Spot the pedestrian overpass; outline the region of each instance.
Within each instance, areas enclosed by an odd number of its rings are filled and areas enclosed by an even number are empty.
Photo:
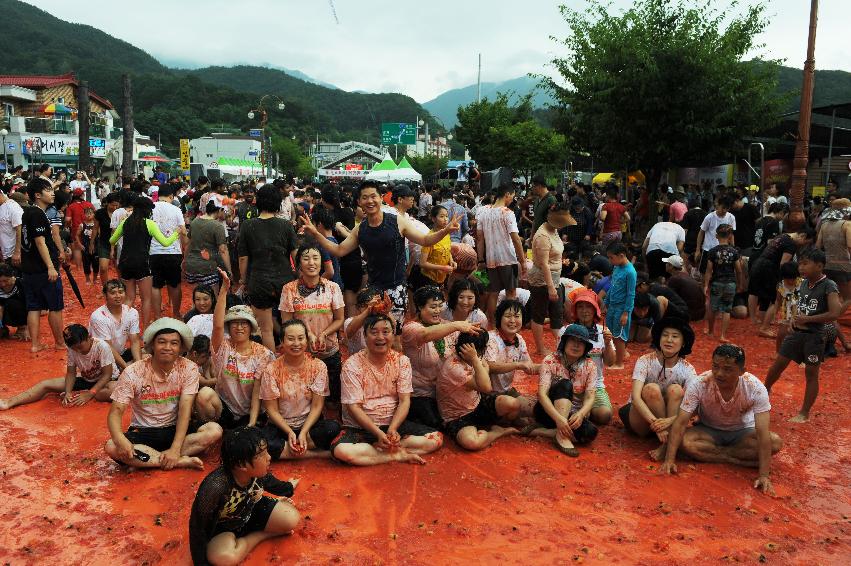
[[[311,148],[315,163],[316,169],[325,168],[333,168],[347,162],[359,160],[368,160],[376,162],[381,162],[385,154],[384,148],[361,142],[353,141],[338,143],[321,143],[318,147],[314,144]]]

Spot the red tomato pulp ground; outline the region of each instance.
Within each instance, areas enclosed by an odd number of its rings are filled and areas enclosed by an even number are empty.
[[[545,439],[505,438],[480,453],[465,453],[450,441],[423,466],[389,465],[372,468],[345,467],[330,461],[274,462],[271,469],[279,478],[302,478],[294,498],[303,520],[293,535],[262,543],[249,557],[248,564],[286,563],[405,564],[409,565],[523,563],[666,564],[731,562],[789,564],[851,564],[851,409],[848,402],[851,356],[830,359],[821,370],[821,391],[809,424],[791,426],[787,419],[797,413],[803,394],[803,369],[792,365],[772,392],[772,428],[786,443],[771,466],[777,497],[764,496],[752,487],[756,470],[682,461],[679,475],[664,478],[646,454],[656,443],[628,436],[616,418],[576,460],[557,453]],[[0,560],[5,564],[189,564],[187,522],[195,490],[206,473],[218,466],[218,454],[205,456],[205,471],[128,472],[103,455],[108,405],[92,402],[82,408],[64,409],[54,397],[0,414],[0,487],[4,500],[0,514]],[[0,396],[6,397],[44,378],[64,375],[64,355],[51,351],[30,355],[29,345],[5,339],[0,344]],[[775,355],[773,341],[757,338],[748,322],[733,320],[730,338],[747,349],[747,369],[763,379]],[[632,366],[645,347],[631,344],[627,370],[606,372],[606,384],[615,409],[628,398]],[[82,285],[87,308],[82,310],[68,291],[65,323],[86,322],[88,314],[101,303],[99,287]],[[700,322],[695,353],[689,358],[699,372],[708,369],[711,351],[718,343],[703,336]],[[535,377],[523,375],[519,389],[534,392]],[[52,342],[45,318],[41,319],[43,340]],[[189,288],[184,289],[184,311],[189,308]]]

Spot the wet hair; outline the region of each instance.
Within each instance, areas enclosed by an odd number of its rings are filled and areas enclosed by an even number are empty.
[[[67,347],[73,347],[85,341],[89,338],[89,333],[85,326],[77,323],[67,325],[63,331],[63,339]]]
[[[506,312],[510,310],[514,312],[518,312],[521,314],[522,324],[526,324],[526,318],[524,308],[522,303],[515,299],[505,299],[496,308],[494,320],[496,329],[500,329],[502,320]]]
[[[810,246],[799,252],[798,253],[798,261],[807,260],[817,264],[821,264],[823,266],[826,262],[826,255],[824,251],[814,246]]]
[[[802,234],[804,238],[808,240],[815,241],[816,239],[816,232],[814,229],[807,226],[797,231],[798,234]]]
[[[9,265],[4,263],[0,263],[0,277],[16,277],[15,270]]]
[[[480,296],[480,287],[476,282],[470,279],[459,279],[454,283],[449,292],[447,302],[450,310],[454,310],[457,306],[458,298],[461,292],[466,291],[471,291],[474,293],[477,304]]]
[[[31,202],[35,203],[35,195],[42,192],[44,189],[48,189],[51,187],[51,183],[45,179],[41,177],[35,177],[28,183],[26,191],[29,198]]]
[[[199,335],[195,336],[190,351],[194,353],[203,354],[209,354],[211,345],[209,337],[200,333]]]
[[[570,212],[571,208],[570,203],[566,201],[558,201],[549,208],[548,213],[559,213]]]
[[[296,252],[295,261],[296,268],[298,269],[303,255],[309,251],[314,250],[318,251],[322,256],[322,249],[316,241],[312,240],[308,240],[303,242]]]
[[[516,189],[514,185],[510,183],[503,183],[503,184],[495,188],[493,192],[496,198],[501,198],[510,193],[515,193]]]
[[[462,347],[466,344],[472,344],[480,356],[483,354],[487,346],[489,338],[489,333],[485,332],[478,332],[476,333],[460,333],[456,342],[455,349],[457,354],[460,356]]]
[[[334,187],[330,185],[327,185],[322,188],[321,193],[321,199],[327,203],[335,208],[340,207],[340,194],[338,190]]]
[[[606,254],[617,255],[627,255],[627,248],[623,243],[615,241],[606,248]]]
[[[329,230],[334,228],[335,224],[335,218],[333,212],[323,206],[315,206],[311,215],[311,219],[314,224],[319,224]]]
[[[283,337],[285,334],[287,329],[292,326],[301,326],[304,330],[306,337],[309,333],[308,329],[304,321],[297,319],[293,318],[281,324],[281,336]]]
[[[413,299],[416,311],[418,312],[427,305],[428,302],[432,300],[440,300],[442,303],[444,299],[442,291],[438,287],[431,285],[426,285],[417,290],[414,294]]]
[[[192,294],[193,304],[194,306],[195,294],[200,293],[208,295],[211,299],[211,309],[215,309],[216,301],[216,296],[211,286],[205,285],[198,285],[193,289]]]
[[[798,265],[797,262],[791,261],[785,263],[780,266],[780,275],[781,279],[796,279],[799,275]]]
[[[651,303],[649,293],[645,292],[643,293],[635,293],[634,300],[634,308],[649,308]]]
[[[355,201],[359,200],[361,193],[364,189],[372,188],[376,190],[380,194],[379,184],[373,180],[364,180],[359,184],[353,192],[353,197]]]
[[[371,286],[366,286],[357,294],[356,301],[356,306],[363,308],[375,297],[380,295],[381,291],[375,287]]]
[[[369,315],[365,320],[363,325],[363,329],[365,334],[372,328],[377,324],[384,321],[390,324],[392,330],[395,330],[396,326],[395,322],[388,315],[381,313]]]
[[[103,294],[107,295],[110,290],[116,288],[120,288],[126,292],[126,284],[120,279],[114,278],[108,280],[103,284],[102,289]]]
[[[636,289],[640,285],[645,284],[649,285],[650,281],[648,273],[643,271],[638,271],[636,274]]]
[[[436,205],[434,206],[433,206],[429,214],[431,219],[436,219],[440,212],[448,210],[444,207],[440,205]]]
[[[716,236],[722,237],[726,237],[730,236],[733,231],[732,225],[727,224],[720,224],[716,229]]]
[[[204,212],[209,215],[214,213],[223,208],[219,206],[215,200],[211,198],[206,204]]]
[[[585,277],[591,273],[591,271],[587,264],[583,263],[574,263],[575,267],[571,273],[569,266],[562,266],[561,276],[566,277],[581,283]]]
[[[727,196],[719,196],[716,200],[716,207],[722,207],[728,210],[730,209],[733,203],[731,198]]]
[[[250,464],[257,455],[268,446],[265,437],[259,428],[252,426],[247,426],[224,431],[221,448],[221,459],[223,467],[229,471],[239,466]]]
[[[255,200],[255,205],[259,211],[264,212],[275,213],[279,212],[283,200],[283,196],[278,188],[273,185],[264,185],[257,190]]]
[[[120,207],[125,208],[131,206],[134,200],[138,195],[134,192],[130,190],[121,190],[118,195]]]
[[[789,213],[789,206],[785,203],[779,202],[775,202],[770,205],[768,210],[769,214],[782,213]]]
[[[713,351],[712,358],[716,357],[733,359],[738,366],[742,368],[745,366],[745,353],[742,348],[733,344],[721,344]]]

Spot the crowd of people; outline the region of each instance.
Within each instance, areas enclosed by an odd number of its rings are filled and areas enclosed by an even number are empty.
[[[83,198],[89,181],[77,173],[77,187],[46,165],[0,194],[0,306],[3,337],[29,342],[32,353],[53,347],[67,356],[64,376],[48,379],[0,400],[0,411],[58,394],[62,406],[77,407],[93,401],[110,403],[104,452],[119,464],[137,468],[203,468],[200,456],[220,445],[222,465],[201,483],[190,516],[190,547],[195,563],[236,563],[266,538],[293,531],[300,518],[290,499],[299,481],[279,481],[268,470],[272,459],[332,458],[343,465],[369,466],[393,462],[422,463],[448,439],[468,451],[480,450],[509,435],[546,437],[556,451],[575,458],[616,415],[629,434],[656,439],[651,455],[666,473],[675,473],[677,456],[758,468],[755,487],[771,493],[771,456],[783,447],[770,425],[770,390],[791,362],[804,365],[807,383],[795,422],[806,422],[817,397],[820,364],[849,347],[837,320],[851,303],[851,202],[831,194],[824,204],[812,202],[808,224],[791,233],[783,227],[790,207],[774,185],[761,195],[757,187],[664,187],[656,201],[645,188],[594,187],[575,183],[556,189],[537,176],[528,188],[506,183],[483,195],[475,181],[452,187],[317,184],[265,178],[232,184],[200,177],[194,186],[158,172],[153,179],[124,179],[110,192],[98,191],[99,209]],[[730,317],[749,319],[755,334],[776,342],[777,356],[764,381],[745,370],[745,350],[729,341]],[[103,292],[103,302],[84,324],[63,325],[64,281],[72,275],[69,264]],[[633,363],[630,397],[613,406],[603,381],[607,373],[626,370],[629,342],[646,343],[649,349]],[[716,342],[710,367],[697,369],[687,360],[702,326],[701,340]],[[518,391],[519,372],[537,376],[537,391]],[[39,326],[46,315],[55,344],[43,344]],[[181,312],[183,285],[192,288],[192,309]],[[521,331],[528,327],[535,344],[531,355]],[[122,429],[122,415],[130,408],[131,427]]]

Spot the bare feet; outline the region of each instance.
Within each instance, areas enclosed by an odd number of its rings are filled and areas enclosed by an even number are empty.
[[[789,422],[794,423],[803,423],[808,422],[808,415],[807,415],[800,413],[795,416],[789,419]]]
[[[517,428],[513,427],[502,427],[497,425],[493,425],[490,430],[490,431],[498,436],[495,437],[499,438],[516,434],[520,432]]]
[[[760,329],[759,333],[758,331],[758,336],[766,338],[776,338],[777,336],[777,332],[773,330],[769,329]]]
[[[722,336],[718,338],[721,343],[728,343],[731,341],[724,336]]]
[[[621,363],[622,364],[618,364],[610,366],[607,367],[608,370],[622,370],[626,367]]]
[[[41,343],[34,345],[31,348],[31,353],[36,353],[44,350],[48,348],[49,347],[45,344]]]
[[[407,451],[403,449],[400,449],[393,453],[393,459],[398,462],[425,465],[426,461],[418,455]]]
[[[203,462],[200,458],[196,457],[185,456],[181,456],[175,466],[179,468],[187,468],[199,470],[203,470],[204,466]]]
[[[660,462],[664,461],[668,445],[664,444],[649,452],[649,456],[653,461]]]
[[[56,343],[54,346],[54,350],[59,351],[63,351],[67,350],[67,347],[63,344]]]
[[[0,411],[6,410],[10,408],[10,403],[8,400],[4,399],[0,399]]]

